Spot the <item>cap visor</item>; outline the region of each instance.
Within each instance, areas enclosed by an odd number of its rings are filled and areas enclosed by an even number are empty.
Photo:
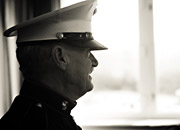
[[[85,43],[84,43],[83,47],[86,48],[90,48],[92,50],[104,50],[109,49],[95,40],[91,40],[89,41]]]

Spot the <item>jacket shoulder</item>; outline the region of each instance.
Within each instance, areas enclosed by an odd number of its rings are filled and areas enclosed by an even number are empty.
[[[34,98],[24,96],[20,95],[15,98],[10,108],[5,115],[1,118],[0,123],[0,127],[3,128],[13,128],[14,130],[18,129],[19,130],[24,130],[24,129],[28,130],[33,129],[33,130],[40,129],[44,129],[45,126],[46,128],[46,110],[45,106],[43,106],[41,102]]]

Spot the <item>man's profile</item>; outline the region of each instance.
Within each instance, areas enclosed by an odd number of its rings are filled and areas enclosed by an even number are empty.
[[[86,0],[88,1],[81,2],[37,17],[15,26],[5,31],[4,35],[8,37],[11,36],[17,36],[17,48],[16,52],[18,61],[20,65],[20,69],[23,75],[24,79],[19,95],[14,100],[9,110],[0,120],[0,129],[6,128],[4,129],[21,130],[79,130],[81,129],[75,122],[70,114],[71,110],[76,106],[76,100],[89,91],[93,89],[92,78],[90,75],[92,72],[94,67],[97,67],[98,62],[91,52],[93,50],[103,50],[107,48],[94,40],[91,31],[91,18],[94,14],[96,9],[96,0]]]

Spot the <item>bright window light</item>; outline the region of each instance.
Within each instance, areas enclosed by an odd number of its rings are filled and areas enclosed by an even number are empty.
[[[179,37],[180,31],[180,15],[179,17],[180,7],[179,9],[180,1],[178,0],[155,0],[154,3],[154,24],[155,46],[156,63],[157,81],[158,88],[157,101],[157,106],[158,112],[163,113],[180,113],[180,35]]]
[[[180,1],[178,0],[154,0],[151,6],[151,0],[144,1],[142,0],[114,0],[108,1],[102,0],[98,0],[97,13],[93,16],[92,23],[92,27],[93,35],[96,40],[109,48],[108,50],[102,51],[94,51],[92,52],[99,61],[99,65],[92,74],[94,87],[93,91],[89,92],[78,100],[78,104],[72,112],[73,115],[77,123],[81,125],[96,124],[98,120],[114,121],[121,119],[164,119],[162,118],[171,119],[178,119],[180,114],[180,50],[180,23],[179,9]],[[145,41],[154,41],[154,49],[153,46],[153,42],[144,43],[148,45],[143,46],[143,42],[139,40],[139,9],[140,8],[148,13],[140,13],[141,15],[143,14],[141,25],[153,25],[151,22],[144,24],[142,22],[148,22],[145,18],[151,18],[146,15],[153,16],[154,27],[154,39],[150,39],[146,30],[152,27],[140,28],[146,32],[147,39],[144,38]],[[152,64],[150,66],[155,68],[155,75],[150,75],[147,79],[149,82],[148,78],[155,80],[155,86],[151,86],[151,82],[146,86],[139,85],[142,83],[139,76],[142,71],[139,64],[144,65]],[[144,62],[139,58],[144,53],[140,53],[140,48],[144,48],[145,50],[144,54],[155,53],[150,56],[155,56],[155,64],[147,61],[145,56],[146,64],[141,64]],[[155,109],[149,109],[148,113],[144,113],[146,108],[151,108],[152,104]],[[139,2],[142,3],[140,4],[145,7],[139,7]],[[74,3],[76,2],[72,0],[70,4]],[[66,0],[66,5],[69,5]],[[79,3],[79,0],[75,1]],[[153,15],[151,14],[153,9]],[[145,26],[140,26],[141,27],[147,27]]]
[[[120,118],[124,115],[132,113],[139,113],[140,109],[138,87],[138,50],[139,46],[138,13],[138,0],[114,0],[110,1],[98,0],[97,13],[93,16],[92,23],[92,27],[93,35],[96,40],[109,48],[108,50],[102,51],[94,51],[92,52],[99,61],[99,65],[93,73],[93,78],[94,90],[88,93],[82,97],[78,100],[78,104],[73,113],[76,120],[81,124],[85,124],[92,121],[104,119],[116,119]]]

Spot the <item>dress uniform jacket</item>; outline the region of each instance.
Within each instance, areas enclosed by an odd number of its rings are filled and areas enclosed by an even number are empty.
[[[3,130],[3,129],[10,130],[81,130],[81,129],[75,122],[70,114],[71,110],[75,107],[76,103],[76,102],[71,101],[50,90],[44,85],[35,82],[30,80],[25,80],[21,89],[20,94],[20,95],[16,97],[7,113],[1,118],[0,123],[0,129]]]

